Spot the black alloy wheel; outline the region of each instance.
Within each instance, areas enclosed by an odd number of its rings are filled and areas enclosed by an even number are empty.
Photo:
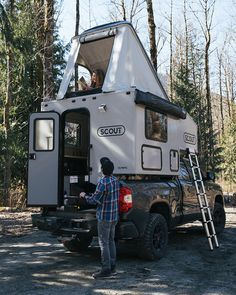
[[[145,230],[144,235],[140,240],[139,243],[140,245],[138,255],[143,258],[151,260],[156,260],[162,258],[165,254],[167,248],[168,240],[168,228],[166,220],[161,214],[153,213],[151,213]]]

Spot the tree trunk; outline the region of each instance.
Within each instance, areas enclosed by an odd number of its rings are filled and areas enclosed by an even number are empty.
[[[214,0],[210,5],[209,0],[204,0],[202,6],[204,10],[205,24],[205,32],[204,32],[206,44],[205,42],[204,62],[205,76],[206,81],[205,84],[205,93],[207,105],[207,110],[208,132],[208,137],[209,155],[207,161],[207,168],[213,169],[213,171],[215,167],[214,158],[214,139],[213,128],[212,109],[211,96],[210,83],[209,62],[209,51],[211,43],[211,28],[214,9],[215,0]]]
[[[3,191],[4,189],[3,200],[3,206],[7,206],[9,202],[10,197],[11,175],[11,165],[10,134],[10,110],[12,103],[12,84],[13,80],[12,76],[13,66],[13,53],[11,48],[11,44],[8,43],[10,42],[6,42],[6,48],[7,56],[6,60],[7,66],[7,71],[6,92],[6,98],[4,108],[4,119],[3,123],[5,136],[5,150],[4,157],[5,161],[4,180],[4,186]]]
[[[150,54],[151,60],[155,70],[157,71],[157,55],[156,40],[155,33],[156,27],[154,19],[153,11],[152,0],[146,0],[147,4],[148,22],[149,33],[150,45]]]
[[[43,88],[43,65],[44,45],[44,0],[36,0],[34,1],[35,13],[36,17],[35,21],[37,44],[36,66],[36,86],[38,89],[38,95],[37,99],[38,111],[40,110],[41,100],[42,99],[44,95]]]
[[[230,118],[231,116],[230,100],[230,97],[229,84],[228,77],[229,73],[228,72],[227,65],[225,65],[224,70],[225,74],[224,72],[225,76],[224,74],[225,77],[224,82],[225,88],[226,98],[228,110],[228,114]]]
[[[125,3],[124,0],[121,0],[121,5],[122,9],[123,19],[125,22],[127,20],[126,13]]]
[[[215,2],[217,0],[198,0],[199,4],[202,9],[203,17],[204,17],[204,21],[201,20],[195,10],[193,8],[192,10],[201,28],[204,35],[205,40],[204,57],[204,63],[205,85],[205,96],[207,111],[207,132],[206,137],[208,149],[207,150],[206,157],[207,169],[213,169],[213,171],[215,167],[214,158],[214,137],[213,128],[212,109],[211,96],[210,85],[209,62],[209,51],[211,43],[211,32],[213,16],[214,12]]]
[[[218,54],[219,70],[219,85],[220,101],[220,115],[221,121],[220,119],[221,123],[221,136],[223,135],[224,131],[224,122],[223,105],[223,101],[222,84],[222,54],[220,54],[219,56]]]
[[[52,0],[44,0],[45,15],[44,22],[44,44],[43,65],[43,95],[44,99],[52,99],[54,96],[53,72],[53,44],[54,22],[54,1]]]
[[[4,104],[3,123],[3,127],[5,139],[5,144],[4,159],[5,165],[4,174],[3,197],[3,206],[7,206],[9,202],[10,197],[11,175],[11,152],[10,145],[11,147],[10,137],[11,129],[10,112],[13,100],[12,97],[13,69],[13,31],[11,26],[10,19],[13,18],[14,10],[14,0],[8,0],[5,6],[9,8],[7,16],[6,11],[3,12],[5,19],[5,26],[8,31],[4,33],[5,37],[6,59],[6,66],[7,70],[6,81],[6,95]],[[3,5],[1,8],[3,9]]]
[[[184,16],[185,32],[185,61],[186,69],[190,68],[189,67],[188,63],[189,49],[189,43],[188,28],[187,15],[186,0],[184,0]]]
[[[79,31],[80,17],[80,0],[76,0],[76,19],[75,32],[75,36],[78,36],[79,35]],[[75,64],[75,91],[78,91],[79,87],[78,89],[78,66],[79,65]]]
[[[169,93],[171,102],[173,99],[173,0],[171,0],[171,12],[169,22],[170,33],[169,31],[170,37],[170,89]]]

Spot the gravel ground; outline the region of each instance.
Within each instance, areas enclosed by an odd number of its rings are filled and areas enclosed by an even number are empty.
[[[227,222],[225,230],[218,238],[221,248],[209,251],[207,240],[199,223],[189,224],[181,227],[170,233],[168,250],[165,257],[158,261],[151,262],[138,259],[133,252],[135,245],[120,244],[118,248],[118,274],[116,278],[101,280],[94,280],[90,275],[98,269],[100,256],[99,248],[96,239],[86,253],[80,254],[67,252],[56,238],[47,232],[40,231],[32,227],[31,223],[30,212],[16,213],[0,212],[0,294],[48,295],[87,294],[98,295],[105,294],[114,295],[143,294],[204,295],[236,295],[236,255],[235,251],[236,239],[236,208],[226,208],[227,216]]]

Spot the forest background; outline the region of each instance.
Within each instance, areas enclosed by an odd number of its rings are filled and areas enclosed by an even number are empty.
[[[225,191],[236,191],[236,111],[235,107],[236,97],[236,59],[235,55],[236,41],[236,0],[166,0],[164,4],[159,0],[59,0],[0,0],[0,164],[0,206],[21,206],[25,203],[27,179],[28,119],[30,113],[39,111],[42,100],[54,98],[60,83],[65,65],[71,37],[91,27],[112,21],[125,20],[133,24],[155,68],[165,87],[171,101],[185,108],[199,126],[199,144],[200,160],[206,170],[215,172]]]

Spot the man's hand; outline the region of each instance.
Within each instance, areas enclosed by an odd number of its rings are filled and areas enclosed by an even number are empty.
[[[85,192],[81,192],[80,195],[81,198],[85,198],[86,194]]]

